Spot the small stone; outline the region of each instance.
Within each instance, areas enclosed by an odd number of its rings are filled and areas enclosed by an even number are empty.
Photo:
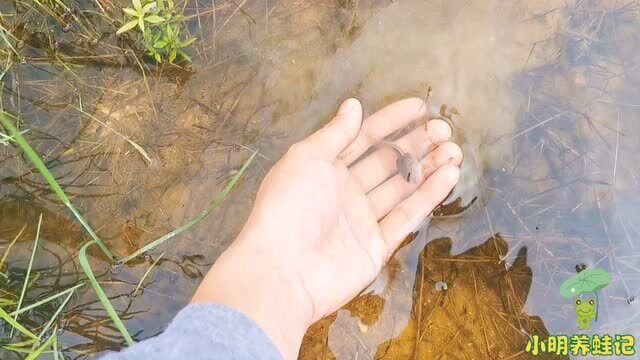
[[[122,262],[117,262],[111,266],[109,270],[111,274],[116,275],[117,275],[122,271],[124,263]]]
[[[444,291],[448,289],[448,285],[444,282],[442,281],[440,281],[435,284],[435,289],[438,291]]]
[[[364,325],[361,321],[358,321],[358,324],[359,328],[362,333],[366,333],[368,331],[368,327],[365,323]]]

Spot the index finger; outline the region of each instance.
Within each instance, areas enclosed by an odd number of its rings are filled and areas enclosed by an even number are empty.
[[[426,115],[427,111],[427,107],[423,100],[419,98],[409,98],[398,101],[387,106],[365,119],[359,133],[356,138],[338,157],[346,164],[349,165],[355,161],[371,147],[387,136],[398,130],[403,128],[412,122],[418,120]]]

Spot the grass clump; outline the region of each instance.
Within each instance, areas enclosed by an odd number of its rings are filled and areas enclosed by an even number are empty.
[[[20,285],[20,289],[15,289],[9,278],[2,285],[0,296],[0,329],[6,325],[10,331],[0,335],[0,348],[19,354],[25,354],[25,359],[36,359],[43,354],[54,353],[54,358],[58,358],[57,347],[57,327],[56,322],[77,289],[85,285],[84,283],[77,284],[46,297],[27,306],[22,306],[27,300],[27,293],[32,289],[42,273],[34,268],[34,261],[39,245],[40,232],[42,223],[42,215],[40,215],[37,227],[30,258],[23,280]],[[45,324],[37,327],[29,326],[39,315],[33,315],[32,310],[47,304],[51,305],[57,299],[67,295],[57,307],[55,312],[51,315],[46,308],[38,313],[45,314]],[[25,230],[26,224],[14,238],[10,245],[14,243]],[[11,249],[7,248],[3,257],[4,260]],[[17,290],[21,291],[18,298]],[[18,319],[21,314],[24,319]],[[39,330],[38,336],[34,330]],[[52,332],[48,331],[53,328]]]
[[[27,288],[29,283],[29,279],[33,264],[38,245],[39,239],[40,230],[42,221],[42,214],[40,214],[34,243],[32,252],[26,274],[22,289],[20,295],[17,305],[17,311],[19,311],[21,307]],[[16,312],[14,316],[14,320],[17,321],[19,313]]]
[[[125,15],[125,23],[118,29],[117,34],[121,34],[134,31],[141,37],[143,45],[147,54],[159,63],[165,61],[171,63],[182,61],[190,61],[190,58],[183,49],[194,43],[195,38],[190,38],[182,39],[180,33],[184,25],[183,20],[183,16],[177,11],[173,0],[159,0],[155,1],[143,0],[132,0],[132,4],[133,8],[122,8]]]

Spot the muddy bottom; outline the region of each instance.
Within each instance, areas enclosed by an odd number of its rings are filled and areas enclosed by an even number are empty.
[[[476,358],[515,358],[522,355],[531,334],[549,335],[540,317],[525,314],[524,307],[532,280],[532,271],[527,265],[527,248],[521,248],[514,262],[507,270],[504,258],[508,251],[507,243],[499,237],[490,239],[484,243],[455,256],[451,256],[452,240],[448,238],[435,239],[426,246],[419,255],[417,276],[412,287],[403,288],[404,292],[412,294],[411,310],[407,320],[400,320],[382,307],[397,306],[398,300],[393,298],[393,294],[377,294],[373,291],[359,296],[347,305],[338,313],[321,320],[310,328],[304,340],[300,357],[304,359],[335,358],[347,358],[352,354],[359,354],[362,358],[393,359],[422,358],[426,359],[461,358],[468,354]],[[327,339],[338,334],[347,338],[369,337],[364,341],[345,344],[334,341],[330,342],[333,352],[327,351]],[[396,264],[387,268],[391,276],[396,276],[401,267]]]

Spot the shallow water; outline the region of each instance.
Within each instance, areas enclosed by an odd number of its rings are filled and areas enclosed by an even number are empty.
[[[110,271],[107,263],[94,258],[94,272],[101,273],[114,307],[126,312],[126,326],[137,340],[157,334],[190,297],[207,269],[239,232],[262,176],[293,142],[305,137],[329,118],[341,100],[352,95],[361,99],[368,114],[402,96],[425,96],[430,86],[434,97],[459,109],[456,133],[466,152],[462,179],[453,196],[474,204],[459,217],[435,219],[402,248],[376,281],[350,304],[312,327],[305,338],[300,358],[522,358],[529,333],[573,334],[579,332],[572,300],[560,296],[560,284],[576,274],[575,265],[604,269],[612,275],[612,283],[599,291],[600,314],[588,333],[638,335],[640,272],[638,194],[638,152],[640,133],[636,119],[640,107],[637,39],[640,33],[639,5],[612,1],[389,1],[277,2],[249,0],[238,10],[234,2],[206,1],[189,1],[185,6],[190,31],[199,38],[190,51],[194,60],[187,70],[169,67],[153,71],[149,63],[143,73],[135,60],[114,49],[121,45],[109,36],[93,47],[72,42],[74,33],[59,33],[58,57],[72,66],[51,59],[41,42],[25,40],[26,64],[14,64],[4,79],[3,107],[24,118],[27,137],[111,250],[121,257],[190,220],[204,208],[255,148],[261,153],[225,204],[197,228],[159,247],[137,264]],[[78,274],[70,261],[86,237],[15,149],[0,145],[0,244],[6,245],[26,222],[28,228],[8,260],[17,277],[26,266],[39,213],[45,214],[37,269],[54,269],[36,283],[43,289],[75,283]],[[61,339],[67,355],[73,358],[121,346],[120,339],[89,291],[74,298],[72,310],[66,315]],[[113,129],[141,144],[154,160],[151,167]],[[131,295],[141,276],[160,254],[164,254],[136,297]],[[84,51],[102,55],[98,58],[74,60]],[[56,272],[58,256],[69,270]],[[36,289],[28,295],[32,301],[45,291]],[[10,5],[1,5],[2,13],[13,13]],[[74,108],[82,108],[108,128]],[[448,284],[445,291],[435,289],[439,281]]]

